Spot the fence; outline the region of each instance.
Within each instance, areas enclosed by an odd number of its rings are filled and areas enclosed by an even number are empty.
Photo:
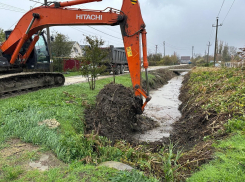
[[[65,72],[70,70],[75,71],[79,71],[79,70],[81,66],[80,61],[78,60],[73,59],[69,59],[67,60],[63,60],[63,69]]]
[[[231,68],[244,67],[245,66],[245,62],[225,62],[224,66],[225,64],[225,67]]]
[[[80,61],[75,59],[67,58],[59,58],[55,57],[54,59],[53,57],[53,67],[54,71],[58,72],[75,71],[79,71],[79,70],[81,66]]]

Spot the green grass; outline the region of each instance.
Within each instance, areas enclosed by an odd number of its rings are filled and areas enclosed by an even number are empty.
[[[19,138],[26,142],[30,142],[34,144],[46,146],[56,153],[59,159],[68,162],[77,159],[81,159],[87,156],[93,156],[93,147],[92,149],[93,142],[87,140],[83,135],[83,112],[86,107],[82,104],[85,100],[88,104],[92,104],[95,102],[95,98],[99,91],[99,90],[103,88],[105,84],[112,82],[113,78],[108,78],[106,79],[98,80],[95,92],[90,90],[88,83],[85,83],[57,88],[48,89],[26,94],[12,98],[2,99],[0,109],[0,143],[11,137]],[[37,123],[47,119],[56,119],[60,124],[59,129],[55,130],[49,129],[44,126],[39,126]],[[129,75],[117,77],[117,83],[121,83],[127,86],[131,86],[131,81]]]
[[[194,107],[199,106],[203,109],[203,113],[206,113],[207,116],[213,114],[217,116],[211,127],[217,128],[213,131],[213,135],[204,137],[213,140],[216,151],[214,155],[214,159],[208,164],[201,166],[200,171],[195,173],[187,180],[188,182],[217,181],[244,181],[245,177],[245,136],[244,132],[245,128],[245,87],[244,70],[240,68],[233,68],[229,69],[225,68],[196,68],[191,74],[188,83],[190,98],[189,107]],[[214,139],[221,134],[221,135],[229,135],[230,137],[224,140],[216,140]],[[230,118],[225,120],[224,116],[229,116]]]
[[[13,180],[18,181],[108,181],[110,177],[119,177],[124,175],[116,170],[107,168],[96,168],[95,165],[102,162],[111,160],[118,161],[124,160],[127,162],[133,161],[137,165],[136,161],[142,161],[145,154],[144,150],[139,152],[130,146],[123,144],[121,148],[111,146],[108,140],[103,137],[95,138],[104,145],[97,147],[95,139],[89,139],[84,136],[84,117],[83,112],[87,105],[95,104],[95,98],[99,91],[107,84],[113,82],[113,77],[96,81],[96,90],[90,91],[88,83],[84,83],[56,88],[41,90],[11,98],[1,99],[0,112],[0,150],[7,147],[6,140],[13,138],[20,138],[22,141],[32,143],[43,147],[47,150],[51,150],[59,159],[67,163],[72,163],[68,167],[60,168],[55,168],[43,173],[36,171],[24,171],[21,166],[5,163],[0,168],[0,181],[9,181]],[[50,129],[44,125],[40,126],[38,123],[47,119],[56,119],[61,125],[56,129]],[[122,84],[128,87],[132,87],[130,76],[127,75],[116,77],[116,83]],[[138,181],[137,178],[147,181],[158,181],[154,178],[148,178],[139,172],[135,171],[131,174],[135,175],[135,181]],[[36,158],[35,154],[29,153],[27,159],[32,160]],[[130,172],[125,172],[125,175],[131,176]],[[92,165],[83,165],[87,163]],[[118,179],[113,178],[115,182]],[[140,156],[141,160],[138,160]]]
[[[65,77],[78,76],[82,75],[81,74],[81,72],[77,71],[73,71],[71,72],[67,72],[67,74],[63,74]]]
[[[151,177],[147,177],[141,172],[134,170],[130,172],[128,171],[121,172],[117,170],[112,168],[102,167],[96,167],[89,165],[83,165],[78,162],[71,164],[67,167],[63,168],[54,168],[49,170],[45,172],[41,172],[37,170],[28,171],[24,173],[20,168],[20,166],[12,167],[7,167],[9,166],[4,167],[4,178],[0,178],[0,182],[11,181],[15,180],[17,182],[35,181],[44,182],[53,182],[51,181],[60,182],[68,182],[72,181],[77,182],[88,182],[86,181],[93,182],[106,182],[110,181],[117,182],[156,182],[159,181]]]
[[[225,140],[220,142],[215,146],[217,151],[215,154],[215,160],[211,161],[210,163],[203,166],[202,166],[200,171],[196,173],[190,178],[186,181],[189,182],[199,182],[214,181],[233,182],[244,181],[245,177],[245,133],[239,132],[238,133],[228,139]]]
[[[18,178],[24,171],[20,166],[16,166],[12,167],[13,166],[4,165],[6,166],[2,166],[1,168],[2,174],[3,172],[3,177],[0,176],[0,182],[12,181]]]
[[[197,68],[192,72],[191,77],[189,81],[191,88],[189,91],[190,94],[195,95],[196,102],[201,101],[202,107],[205,111],[212,110],[220,114],[243,115],[244,111],[245,101],[245,79],[244,75],[245,71],[240,68],[224,68],[220,69],[202,68]]]

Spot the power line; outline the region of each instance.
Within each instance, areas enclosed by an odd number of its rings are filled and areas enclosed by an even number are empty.
[[[212,28],[209,39],[209,42],[211,40],[215,31],[213,28]]]
[[[121,40],[122,40],[124,39],[120,38],[117,37],[104,32],[104,31],[99,30],[93,27],[88,25],[88,27],[89,27],[99,32],[114,38]],[[81,7],[84,8],[82,7],[87,8],[86,6],[79,4],[81,5],[76,5],[76,6]],[[106,28],[110,30],[109,28],[105,27],[103,28]],[[112,30],[111,29],[111,31],[112,31]],[[114,32],[114,31],[113,30],[113,32]]]
[[[92,32],[85,32],[85,30],[82,30],[77,27],[68,26],[71,28],[78,31],[84,33],[81,35],[86,36],[90,36],[91,34],[88,34]],[[115,40],[113,40],[109,39],[109,41],[122,43],[122,42]],[[97,35],[99,34],[92,33],[92,36],[93,35]],[[105,39],[105,41],[108,41],[108,39]],[[102,39],[104,37],[102,37],[99,35]]]
[[[174,45],[167,43],[169,42],[164,42],[166,43],[166,46],[170,47],[177,50],[188,50],[189,48],[182,47],[178,47]]]
[[[16,12],[21,13],[26,13],[21,11],[16,10],[8,9],[9,8],[0,7],[0,9],[2,9]]]
[[[82,30],[78,27],[75,28],[83,32],[87,32],[85,34],[91,33],[89,34],[94,35],[101,37],[102,37],[101,34],[99,34],[86,30],[82,29],[84,30]],[[116,39],[113,37],[111,37],[115,39],[112,40],[113,39],[109,39],[111,41],[118,42],[123,43],[121,42],[124,40],[120,39],[121,41],[117,40],[113,40]],[[108,41],[108,38],[106,38],[107,39]],[[88,27],[87,25],[86,27]]]
[[[16,12],[22,13],[22,14],[27,12],[27,10],[26,10],[12,6],[7,4],[1,3],[0,4],[1,5],[3,5],[3,7],[0,6],[0,9],[3,9]],[[10,29],[20,20],[17,21],[8,28],[9,29]]]
[[[104,34],[112,37],[117,39],[122,40],[122,38],[119,38],[112,35],[106,33],[95,28],[91,26],[87,26],[89,27]]]
[[[222,23],[223,24],[231,9],[232,8],[235,1],[236,0],[234,0],[229,10],[224,19]]]
[[[101,32],[101,33],[114,37],[114,36],[108,34],[100,30],[98,30],[93,27],[89,26],[89,27]],[[75,5],[76,8],[76,6],[81,8],[85,8],[88,9],[85,5],[79,4],[80,5]],[[102,28],[105,28],[115,33],[115,31],[112,30],[107,27],[102,26],[104,27]],[[122,41],[122,38],[115,37],[118,39],[121,39]],[[116,32],[118,35],[119,33]],[[120,34],[120,35],[121,35],[122,34]]]
[[[12,6],[2,3],[0,3],[1,6],[1,4],[5,7],[1,7],[0,5],[0,9],[4,9],[8,10],[22,13],[26,13],[28,11],[26,10],[25,10]],[[108,36],[112,37],[116,39],[118,39],[122,41],[122,38],[119,38],[115,36],[109,34],[95,28],[91,26],[87,26],[90,27],[92,29],[93,29]],[[83,32],[83,35],[86,36],[87,36],[87,32],[85,32],[80,29],[76,27],[77,28],[73,27],[69,27],[72,28],[78,31]],[[122,42],[109,39],[111,40],[108,41],[110,41],[122,44]],[[97,35],[95,33],[93,33],[89,32],[93,35]],[[37,1],[35,1],[31,0],[31,1],[36,2],[35,5],[37,4]],[[18,22],[18,21],[12,25],[9,29],[15,24]],[[97,34],[99,36],[102,37],[102,36]],[[109,28],[105,27],[103,28],[107,28],[107,29]],[[107,38],[106,40],[108,40]]]
[[[1,3],[0,2],[1,7],[0,5],[0,9],[3,9],[13,11],[22,13],[26,13],[27,11],[23,9],[12,6],[7,4]]]
[[[115,31],[108,28],[109,27],[102,26],[102,27],[107,29],[117,34],[120,34],[121,36],[121,33],[115,32]]]
[[[39,1],[31,0],[28,0],[36,3],[34,6],[38,3],[42,4],[44,4]]]
[[[223,2],[221,6],[220,10],[217,16],[218,18],[221,11],[224,4],[225,0],[223,0]]]
[[[19,12],[24,13],[28,12],[27,11],[13,6],[2,3],[0,3],[1,6],[1,4],[7,7],[10,7],[7,9],[6,7],[7,10]],[[112,35],[106,33],[91,26],[87,26],[97,31],[106,35],[117,39],[122,40],[122,38],[119,38]],[[0,9],[6,9],[4,7],[0,7]],[[11,28],[14,24],[10,27]],[[13,9],[8,9],[11,8]]]
[[[18,23],[19,20],[17,21],[8,28],[9,29],[11,29],[14,25]]]

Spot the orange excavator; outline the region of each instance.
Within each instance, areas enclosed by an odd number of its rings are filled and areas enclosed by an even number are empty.
[[[33,88],[38,88],[50,86],[60,86],[64,84],[65,80],[62,74],[58,73],[45,73],[40,72],[34,73],[22,73],[8,74],[16,68],[21,68],[28,63],[28,59],[32,53],[36,43],[43,29],[51,26],[78,25],[109,25],[111,26],[120,25],[122,35],[128,63],[132,84],[134,89],[135,97],[140,99],[142,103],[142,112],[147,103],[151,98],[149,95],[147,69],[148,67],[147,54],[146,33],[145,24],[142,18],[139,0],[123,0],[122,8],[119,10],[112,8],[107,8],[104,10],[93,10],[83,9],[67,8],[73,5],[88,3],[103,0],[72,0],[74,1],[58,2],[51,2],[46,5],[41,6],[28,11],[19,21],[5,42],[0,45],[0,66],[0,71],[5,74],[0,76],[0,98],[3,93],[12,92]],[[142,44],[143,56],[143,66],[145,69],[147,85],[147,93],[141,86],[141,46]],[[28,46],[23,52],[23,45],[27,44]],[[143,97],[145,98],[143,104]]]

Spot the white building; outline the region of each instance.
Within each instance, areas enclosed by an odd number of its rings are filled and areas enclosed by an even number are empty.
[[[83,56],[83,52],[85,52],[81,49],[83,48],[79,45],[79,43],[75,41],[72,41],[72,45],[73,44],[70,56],[71,58],[82,57]]]
[[[191,62],[191,57],[189,56],[181,56],[181,58],[180,63],[183,64],[189,64],[190,60]]]

